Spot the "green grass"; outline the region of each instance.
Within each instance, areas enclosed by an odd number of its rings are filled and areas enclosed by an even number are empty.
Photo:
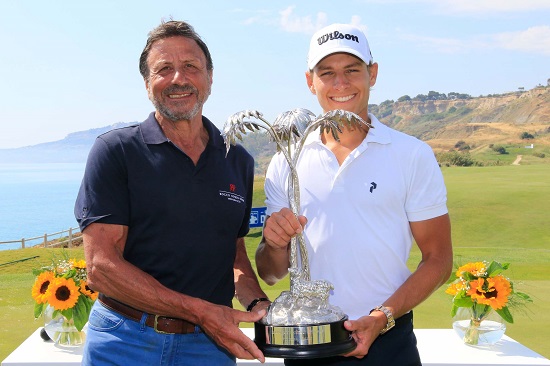
[[[448,203],[452,224],[455,260],[460,263],[482,260],[496,260],[512,263],[506,274],[514,283],[516,289],[528,293],[534,300],[525,313],[513,311],[515,322],[508,326],[506,334],[549,359],[550,353],[547,345],[550,334],[550,219],[547,206],[550,201],[550,164],[531,164],[517,166],[474,167],[462,168],[452,167],[443,169],[449,197]],[[42,324],[41,320],[35,321],[32,314],[34,304],[29,292],[33,283],[32,269],[49,263],[53,253],[60,249],[24,249],[0,251],[0,353],[0,360],[4,359],[26,338]],[[420,328],[451,328],[450,307],[450,296],[445,294],[442,286],[427,300],[415,309],[415,327]],[[254,253],[261,237],[261,229],[252,229],[246,240],[246,246],[254,268]],[[275,298],[281,291],[288,289],[289,285],[287,278],[271,288],[261,281],[262,286],[271,298]],[[264,206],[263,179],[258,178],[254,188],[254,207]],[[409,267],[413,269],[421,257],[417,249],[412,249]],[[82,248],[69,249],[71,257],[83,258]],[[6,265],[2,264],[36,256],[40,257]],[[237,303],[236,308],[243,309]]]
[[[513,145],[509,144],[494,144],[503,146],[506,150],[507,154],[500,154],[496,152],[491,148],[487,146],[477,149],[471,152],[472,157],[477,161],[481,162],[485,165],[510,165],[515,161],[518,155],[523,156],[519,164],[523,166],[528,165],[546,165],[550,164],[550,147],[536,143],[534,149],[527,149],[523,146],[530,145],[532,141],[526,139],[523,144],[517,144]],[[533,155],[534,154],[545,154],[544,158]]]

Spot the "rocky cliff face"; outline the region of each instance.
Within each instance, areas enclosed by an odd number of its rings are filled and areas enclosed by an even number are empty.
[[[438,147],[443,149],[451,147],[459,140],[472,139],[476,144],[491,143],[499,143],[503,141],[516,141],[520,139],[520,135],[524,132],[536,135],[538,143],[550,144],[550,87],[539,87],[528,91],[511,93],[500,95],[467,99],[417,101],[402,101],[378,106],[374,105],[368,108],[384,123],[396,129],[417,137],[430,143],[434,148]]]

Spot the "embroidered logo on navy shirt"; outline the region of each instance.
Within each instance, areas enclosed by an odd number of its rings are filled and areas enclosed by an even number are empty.
[[[236,193],[236,185],[231,183],[230,185],[229,183],[229,191],[220,190],[219,192],[220,196],[225,197],[228,199],[226,200],[233,201],[239,203],[244,203],[245,201],[244,197]]]

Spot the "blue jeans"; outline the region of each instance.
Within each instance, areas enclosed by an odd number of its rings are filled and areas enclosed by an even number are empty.
[[[145,315],[139,323],[127,318],[103,306],[100,302],[96,301],[92,309],[89,319],[87,335],[83,353],[82,365],[100,366],[107,365],[164,365],[175,366],[179,365],[206,366],[216,365],[225,366],[236,366],[235,358],[224,349],[218,346],[197,327],[195,333],[185,334],[161,334],[145,324]]]

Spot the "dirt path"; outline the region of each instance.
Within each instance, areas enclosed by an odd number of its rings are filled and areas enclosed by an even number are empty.
[[[521,165],[519,164],[522,158],[522,155],[517,155],[516,159],[515,160],[512,164],[513,165]]]

